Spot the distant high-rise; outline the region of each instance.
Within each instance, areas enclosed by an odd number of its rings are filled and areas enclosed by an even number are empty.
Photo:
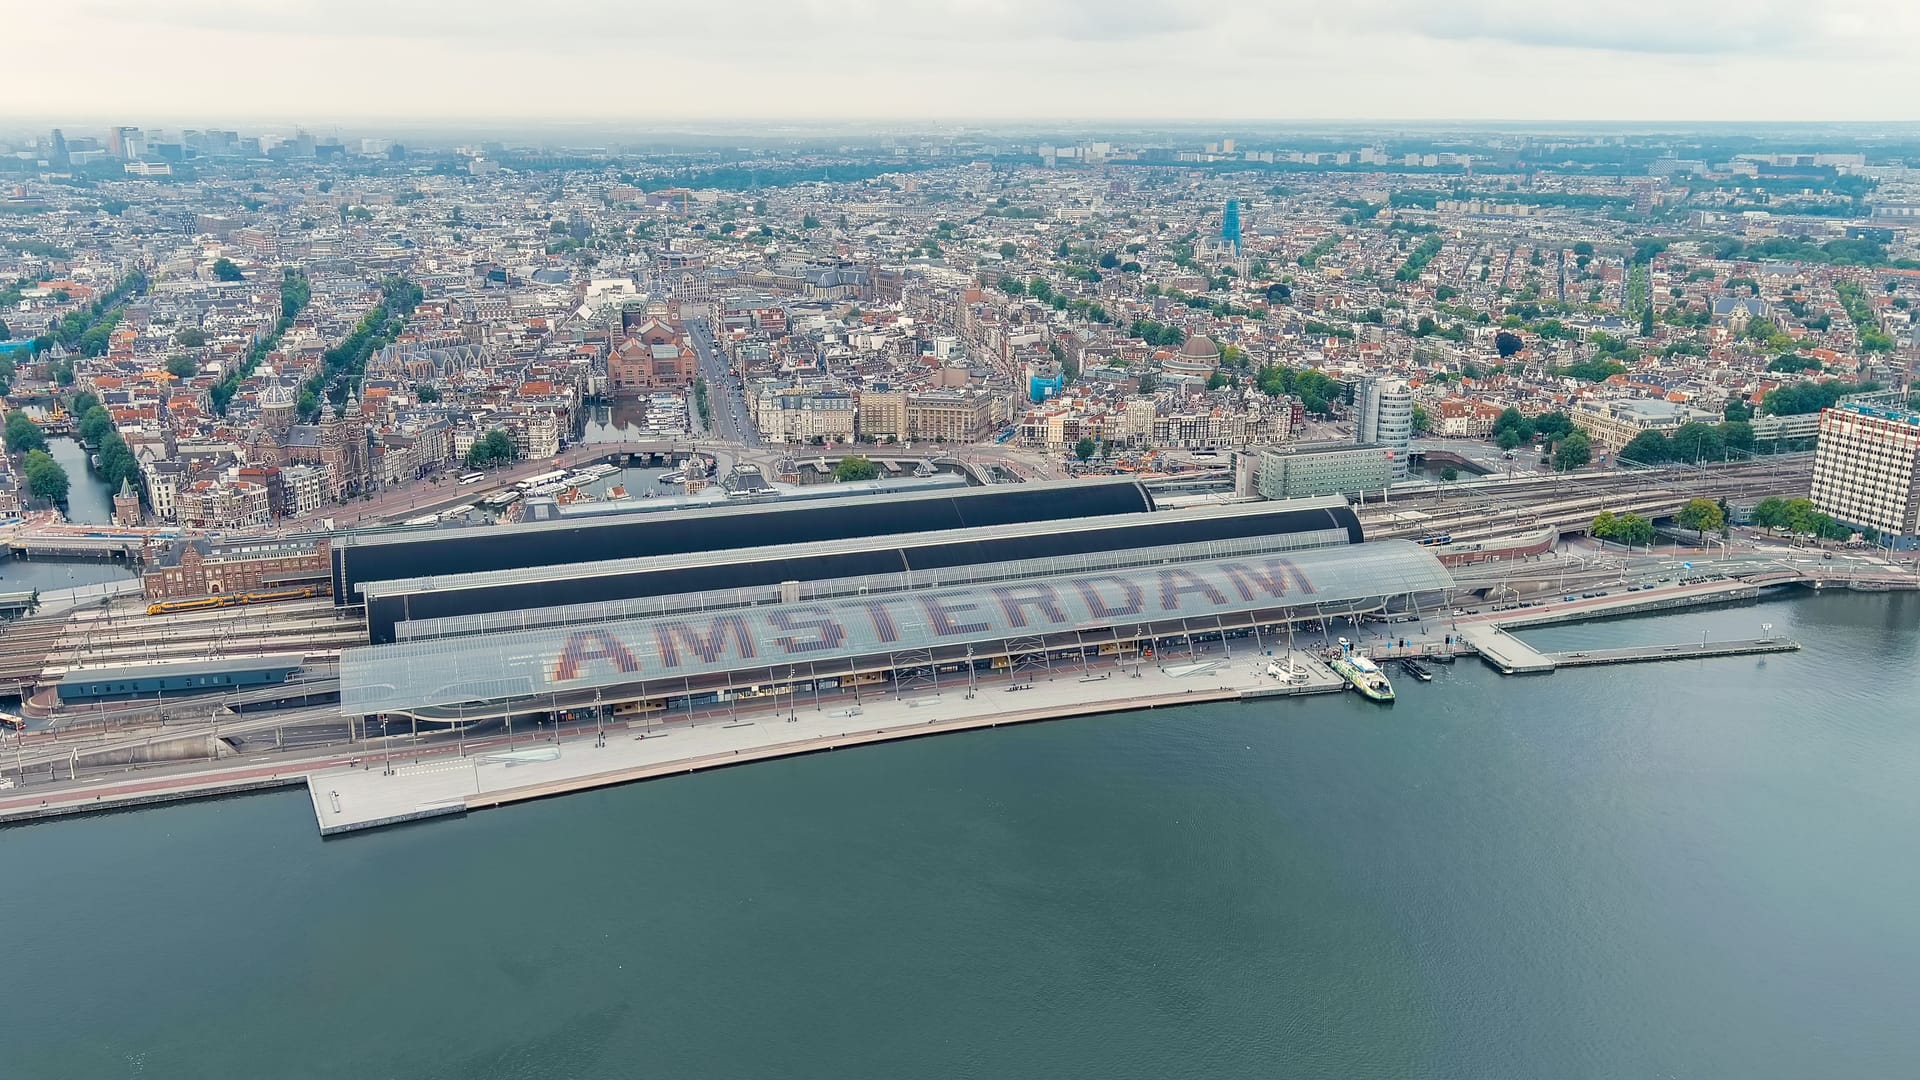
[[[1388,449],[1391,458],[1393,479],[1399,480],[1407,478],[1413,421],[1413,395],[1406,382],[1386,377],[1374,377],[1360,383],[1355,394],[1356,440],[1361,445],[1377,445]]]
[[[63,133],[61,129],[53,129],[51,135],[51,147],[50,160],[51,164],[57,167],[65,167],[70,164],[69,149]]]
[[[117,126],[109,130],[109,148],[113,157],[120,160],[136,160],[144,155],[145,147],[144,134],[140,128],[129,126]]]
[[[1231,248],[1232,252],[1237,256],[1241,253],[1241,230],[1238,199],[1229,199],[1225,205],[1220,236],[1223,243]]]

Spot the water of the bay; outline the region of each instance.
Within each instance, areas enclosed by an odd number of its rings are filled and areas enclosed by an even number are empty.
[[[957,735],[659,781],[322,843],[304,792],[241,798],[0,830],[0,1075],[24,1077],[827,1078],[1247,1078],[1904,1077],[1920,1072],[1920,858],[1919,597],[1850,594],[1538,631],[1527,637],[1548,648],[1757,636],[1763,620],[1806,643],[1801,653],[1575,671],[1507,679],[1464,661],[1423,686],[1402,677],[1391,709],[1348,697],[1147,712]]]

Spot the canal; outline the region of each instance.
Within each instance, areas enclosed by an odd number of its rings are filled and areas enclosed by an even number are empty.
[[[104,481],[88,466],[88,453],[83,445],[74,438],[58,437],[49,439],[49,452],[65,471],[69,479],[69,493],[65,513],[70,522],[91,524],[110,524],[112,519],[111,492]]]

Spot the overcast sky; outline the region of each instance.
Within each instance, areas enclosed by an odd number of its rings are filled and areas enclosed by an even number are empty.
[[[1920,0],[1002,0],[390,0],[3,0],[6,82],[0,112],[19,116],[121,119],[130,122],[340,118],[743,119],[1120,119],[1912,120],[1920,117]]]

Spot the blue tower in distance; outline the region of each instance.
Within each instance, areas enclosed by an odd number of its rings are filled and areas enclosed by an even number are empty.
[[[1241,231],[1238,199],[1228,199],[1225,205],[1220,235],[1222,242],[1231,247],[1233,252],[1237,257],[1241,252]]]

